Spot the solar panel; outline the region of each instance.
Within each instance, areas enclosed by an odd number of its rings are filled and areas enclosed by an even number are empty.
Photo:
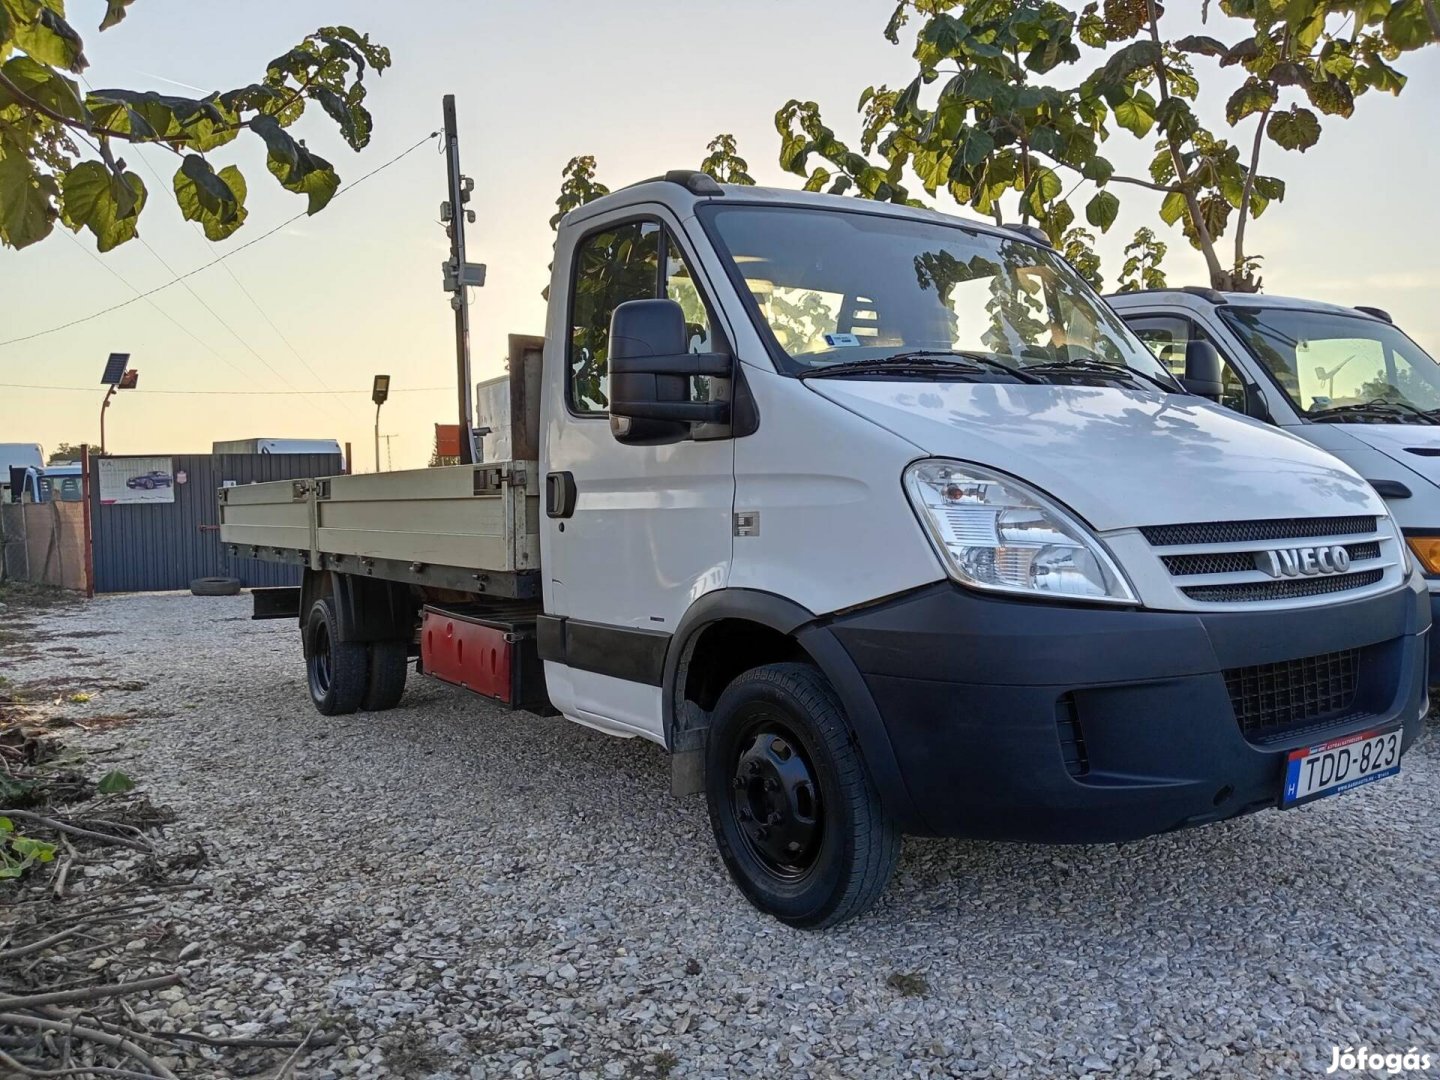
[[[118,383],[123,375],[130,358],[130,354],[120,353],[112,353],[108,358],[101,381],[103,385],[112,386]]]

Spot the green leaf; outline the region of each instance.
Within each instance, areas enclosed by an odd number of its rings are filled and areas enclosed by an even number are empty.
[[[75,83],[28,56],[15,56],[3,65],[3,73],[22,95],[65,117],[83,122],[87,116]],[[19,100],[8,88],[0,87],[0,108]]]
[[[16,3],[12,1],[6,4],[12,17],[14,45],[40,63],[79,73],[89,65],[84,55],[81,38],[69,25],[56,8],[43,3],[26,2]]]
[[[1231,95],[1226,106],[1226,121],[1233,126],[1247,116],[1273,108],[1277,101],[1276,89],[1271,85],[1251,77]]]
[[[0,241],[18,249],[26,247],[43,239],[52,231],[56,214],[55,197],[58,193],[54,180],[37,172],[26,155],[18,151],[13,144],[7,144],[0,159]]]
[[[1386,40],[1403,51],[1420,47],[1435,39],[1426,17],[1423,0],[1399,0],[1384,18],[1383,29]]]
[[[1096,193],[1094,197],[1087,203],[1085,212],[1087,221],[1100,229],[1102,233],[1107,231],[1117,218],[1120,207],[1119,198],[1107,191],[1102,191]]]
[[[126,10],[133,0],[107,0],[107,10],[99,28],[102,32],[116,25],[125,18]]]
[[[328,161],[312,153],[283,129],[276,118],[266,115],[254,117],[251,127],[266,143],[269,152],[266,166],[287,190],[307,195],[309,199],[308,213],[313,215],[325,207],[338,189],[340,181],[338,175]]]
[[[1117,124],[1139,137],[1145,137],[1155,124],[1156,104],[1154,98],[1145,90],[1137,89],[1132,97],[1126,98],[1112,109]]]
[[[62,182],[64,220],[73,231],[85,226],[95,235],[99,252],[107,252],[136,236],[139,213],[144,207],[148,194],[143,182],[131,171],[115,177],[101,162],[89,161],[77,165],[66,174]]]
[[[18,855],[27,860],[45,863],[51,862],[55,858],[56,849],[54,845],[29,837],[16,835],[10,841],[10,846]]]
[[[174,178],[174,188],[177,202],[185,219],[201,223],[207,239],[213,242],[226,239],[243,225],[249,213],[243,205],[247,192],[244,178],[236,166],[227,166],[217,175],[208,163],[198,155],[191,154],[186,157]]]
[[[1205,56],[1216,57],[1224,56],[1228,51],[1228,47],[1222,42],[1212,37],[1200,35],[1191,35],[1180,39],[1174,42],[1174,47],[1181,51]]]
[[[0,833],[13,833],[15,828],[12,820],[7,817],[0,816]]]
[[[131,790],[136,786],[133,780],[126,774],[117,770],[107,773],[97,784],[98,793],[107,795],[121,793]]]
[[[1185,215],[1187,207],[1185,196],[1182,192],[1175,191],[1168,193],[1161,205],[1160,216],[1165,223],[1172,226]]]
[[[1294,105],[1288,112],[1278,112],[1272,115],[1267,125],[1267,135],[1278,145],[1287,150],[1297,150],[1303,152],[1316,144],[1320,136],[1321,128],[1317,116],[1311,110]]]
[[[1028,203],[1032,213],[1037,217],[1043,218],[1047,212],[1048,205],[1063,193],[1063,183],[1059,175],[1052,168],[1040,167],[1032,171],[1030,183],[1023,196]]]

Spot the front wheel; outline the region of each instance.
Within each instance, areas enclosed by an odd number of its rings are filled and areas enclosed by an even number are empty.
[[[738,886],[755,907],[794,927],[820,930],[868,910],[884,890],[899,855],[901,837],[893,821],[885,811],[851,738],[839,699],[825,677],[810,664],[786,663],[758,667],[738,677],[721,695],[707,739],[705,776],[710,818],[720,854]]]
[[[323,596],[312,605],[305,624],[304,645],[308,685],[314,706],[323,716],[355,713],[369,689],[369,651],[366,644],[341,640],[338,619],[331,599]]]

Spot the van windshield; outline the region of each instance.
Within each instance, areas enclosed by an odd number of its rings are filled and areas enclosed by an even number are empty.
[[[1169,373],[1058,254],[1026,239],[906,217],[794,207],[726,206],[710,204],[701,213],[719,248],[730,257],[782,359],[793,374],[818,374],[828,367],[904,357],[954,355],[985,362],[983,378],[1007,379],[1007,368],[1026,381],[1105,381],[1107,366],[1118,381],[1148,389],[1179,390]]]
[[[1395,326],[1377,319],[1328,311],[1234,305],[1221,308],[1222,317],[1301,412],[1310,419],[1340,422],[1431,423],[1440,417],[1440,365]]]

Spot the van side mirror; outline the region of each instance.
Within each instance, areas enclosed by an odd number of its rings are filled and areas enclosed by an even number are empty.
[[[680,441],[689,436],[693,424],[721,424],[729,422],[729,401],[691,401],[691,376],[731,377],[734,359],[725,353],[688,353],[688,332],[682,307],[669,299],[645,299],[621,303],[613,313],[610,328],[608,362],[611,432],[622,443],[646,445]]]
[[[1218,352],[1213,344],[1205,340],[1197,338],[1187,342],[1185,358],[1185,375],[1180,381],[1188,392],[1217,402],[1222,395],[1222,363]]]

